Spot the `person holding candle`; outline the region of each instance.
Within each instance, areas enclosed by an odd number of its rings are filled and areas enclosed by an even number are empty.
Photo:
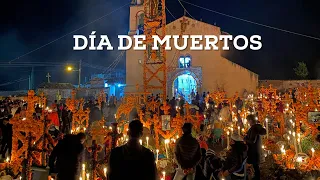
[[[143,134],[143,124],[138,120],[134,120],[130,122],[129,127],[128,133],[129,137],[129,141],[125,145],[117,147],[111,150],[109,162],[108,173],[108,180],[124,180],[128,179],[139,180],[157,180],[157,173],[154,154],[147,148],[141,145],[139,141]]]
[[[248,131],[246,136],[245,137],[245,141],[248,146],[248,158],[247,162],[248,164],[252,164],[253,167],[255,172],[254,177],[255,180],[260,180],[260,170],[259,166],[261,158],[262,150],[261,134],[262,135],[266,135],[266,129],[262,127],[262,125],[257,123],[257,121],[254,115],[248,115],[246,119],[250,125],[250,129]]]
[[[231,135],[231,147],[230,151],[228,151],[226,159],[223,163],[222,161],[223,167],[221,172],[220,170],[219,176],[224,178],[233,180],[242,179],[245,174],[244,168],[243,165],[244,162],[247,157],[247,147],[244,143],[243,138],[238,134],[235,134]]]
[[[196,175],[195,171],[196,167],[200,161],[201,159],[201,155],[200,146],[197,140],[193,137],[192,136],[192,124],[190,123],[185,123],[182,128],[183,132],[183,136],[178,139],[176,144],[175,151],[175,155],[177,162],[179,166],[176,171],[175,175],[174,180],[181,180],[185,178],[187,180],[194,180]]]

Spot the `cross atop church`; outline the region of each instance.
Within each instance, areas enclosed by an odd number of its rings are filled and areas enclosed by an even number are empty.
[[[46,76],[47,78],[48,83],[50,83],[51,74],[50,76],[49,71]]]
[[[190,23],[189,20],[183,17],[182,21],[181,19],[180,21],[181,25],[181,34],[184,34],[185,30],[186,32],[187,25],[191,24]]]

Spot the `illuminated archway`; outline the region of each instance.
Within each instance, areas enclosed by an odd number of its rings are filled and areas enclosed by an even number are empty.
[[[173,87],[172,92],[173,92],[172,94],[176,97],[178,97],[183,96],[186,101],[191,102],[191,94],[192,92],[196,93],[198,85],[196,80],[189,72],[185,72],[185,73],[178,76],[174,79],[172,87]]]

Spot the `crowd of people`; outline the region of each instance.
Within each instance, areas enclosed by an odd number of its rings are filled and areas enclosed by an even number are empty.
[[[254,115],[249,115],[247,118],[251,127],[245,137],[242,137],[238,134],[231,134],[231,147],[224,158],[219,156],[213,151],[214,146],[210,147],[202,144],[201,139],[201,133],[198,139],[192,136],[193,125],[190,123],[185,123],[182,128],[184,135],[177,140],[175,150],[175,160],[178,166],[175,173],[173,180],[197,180],[224,179],[237,180],[244,179],[248,176],[247,169],[247,163],[253,167],[254,179],[260,179],[260,168],[259,168],[262,144],[261,140],[261,136],[266,134],[266,130],[259,124],[258,124]],[[157,171],[155,159],[155,154],[147,148],[141,145],[139,141],[143,135],[143,124],[138,120],[134,120],[130,122],[128,131],[129,141],[125,144],[111,150],[108,167],[108,180],[130,179],[149,180],[158,180],[162,173]],[[77,135],[70,135],[63,139],[55,148],[50,157],[50,168],[57,168],[58,180],[74,180],[78,179],[79,172],[78,165],[79,159],[84,148],[82,144],[85,138],[85,134],[81,133]],[[56,165],[53,164],[56,160]]]
[[[254,179],[260,179],[260,172],[259,168],[261,152],[261,136],[266,134],[266,130],[257,122],[254,115],[250,115],[246,118],[251,127],[247,132],[246,136],[242,137],[237,134],[231,134],[231,146],[225,157],[219,157],[215,151],[215,146],[219,145],[222,137],[222,127],[221,122],[232,122],[231,115],[228,104],[222,104],[216,105],[212,98],[206,103],[205,98],[209,92],[201,94],[201,96],[197,93],[192,94],[191,109],[198,111],[203,118],[200,118],[200,133],[194,138],[192,134],[193,125],[189,123],[185,123],[182,128],[183,136],[176,141],[175,154],[175,161],[178,166],[175,173],[174,180],[184,180],[235,179],[243,179],[247,175],[245,164],[250,164],[254,172]],[[84,142],[87,136],[82,133],[76,135],[70,134],[72,122],[72,113],[64,103],[55,101],[48,109],[50,110],[48,117],[51,121],[53,125],[49,130],[56,135],[60,133],[66,134],[54,149],[50,156],[49,164],[51,173],[58,173],[58,180],[74,180],[79,179],[79,167],[84,149]],[[129,140],[125,145],[117,147],[111,150],[108,171],[108,180],[128,179],[151,180],[159,178],[155,162],[155,154],[148,149],[140,145],[139,140],[143,135],[143,124],[138,120],[132,120],[129,126],[128,134]],[[9,120],[17,114],[22,118],[26,116],[27,105],[24,101],[20,100],[13,101],[8,98],[0,102],[0,111],[1,145],[0,152],[3,158],[10,157],[12,146],[12,126]],[[106,120],[112,113],[112,118],[117,105],[113,103],[103,103],[99,105],[98,101],[87,101],[84,105],[84,109],[90,109],[89,119],[90,123],[100,120],[104,117]],[[177,98],[165,99],[171,108],[170,114],[174,117],[178,111],[183,114],[186,101],[181,96]],[[41,106],[37,105],[35,109],[34,118],[39,118],[43,110]],[[151,95],[148,100],[162,101],[159,95],[155,96]],[[241,108],[240,100],[237,104],[237,108]],[[208,129],[211,134],[208,136]]]

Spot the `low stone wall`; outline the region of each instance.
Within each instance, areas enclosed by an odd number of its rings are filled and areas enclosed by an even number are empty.
[[[319,87],[320,89],[320,80],[259,80],[259,87],[263,86],[268,88],[271,83],[272,87],[277,89],[281,91],[285,91],[287,90],[296,88],[300,86],[305,86],[305,88],[309,84],[313,87]]]

